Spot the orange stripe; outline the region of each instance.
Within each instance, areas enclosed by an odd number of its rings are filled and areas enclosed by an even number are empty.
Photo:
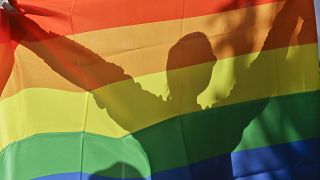
[[[47,31],[52,31],[62,35],[67,35],[89,31],[123,26],[170,20],[193,17],[223,12],[231,10],[253,6],[280,1],[282,0],[205,0],[191,0],[187,1],[181,0],[162,0],[158,1],[152,0],[137,0],[133,1],[129,0],[122,1],[116,0],[105,0],[85,1],[63,0],[48,0],[44,1],[28,0],[17,0],[17,6],[30,14],[29,17],[38,23]]]

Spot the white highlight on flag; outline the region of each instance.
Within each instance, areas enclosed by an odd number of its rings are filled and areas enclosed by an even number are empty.
[[[15,8],[15,7],[10,4],[9,0],[0,0],[0,6],[1,4],[0,9],[4,9],[9,12],[12,13],[17,13],[16,9]]]
[[[318,59],[320,64],[320,43],[319,45],[320,41],[320,0],[314,0],[314,4],[315,12],[317,27],[318,45],[318,50],[319,56],[318,56],[319,58]]]
[[[0,0],[0,9],[4,9],[3,5],[7,2],[9,1],[7,0]]]

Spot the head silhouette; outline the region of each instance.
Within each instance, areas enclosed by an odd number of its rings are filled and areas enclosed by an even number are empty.
[[[180,102],[183,101],[195,102],[197,97],[208,85],[211,78],[213,67],[215,63],[216,58],[213,53],[211,45],[207,37],[204,33],[199,32],[195,32],[187,35],[182,38],[170,49],[168,57],[167,66],[167,80],[170,93],[170,98],[171,100]]]
[[[117,162],[117,163],[110,167],[100,171],[94,173],[94,175],[89,176],[89,180],[103,180],[108,179],[112,177],[117,177],[120,179],[124,178],[125,179],[129,178],[133,178],[137,180],[141,179],[142,180],[144,179],[142,175],[137,168],[134,167],[126,163],[122,162]]]

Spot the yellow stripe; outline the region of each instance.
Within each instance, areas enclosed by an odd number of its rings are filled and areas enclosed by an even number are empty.
[[[233,51],[241,46],[235,48],[234,39],[242,39],[242,46],[248,46],[247,51],[260,51],[270,29],[274,18],[276,14],[282,6],[283,2],[273,3],[221,13],[205,16],[190,18],[182,20],[176,20],[138,25],[95,31],[69,36],[68,38],[75,40],[107,60],[121,66],[128,75],[135,77],[147,74],[166,70],[167,59],[169,50],[183,35],[198,31],[205,33],[209,38],[216,57],[220,59],[233,56],[238,53]],[[84,91],[82,89],[74,85],[55,72],[37,56],[29,50],[20,45],[16,51],[15,55],[16,61],[15,67],[7,86],[3,94],[2,99],[15,94],[22,89],[32,87],[41,87],[59,89],[76,92]],[[299,30],[299,26],[297,26],[297,30],[292,36],[298,35]],[[250,37],[244,39],[241,37]]]
[[[134,79],[135,83],[131,80],[122,81],[93,91],[94,96],[89,92],[75,93],[58,90],[34,88],[24,90],[17,94],[0,102],[0,150],[11,143],[37,133],[56,132],[85,131],[111,137],[120,137],[179,114],[200,110],[200,106],[182,106],[178,108],[172,103],[163,100],[167,93],[167,83],[166,72],[161,72],[140,77]],[[198,97],[198,103],[204,108],[212,105],[219,106],[273,96],[316,90],[320,89],[320,80],[317,62],[317,44],[309,44],[311,45],[296,46],[268,51],[260,53],[256,53],[230,58],[217,62],[213,69],[212,78],[208,87]],[[209,63],[170,71],[169,75],[183,76],[192,73],[197,73],[213,65]],[[287,53],[284,59],[277,59],[282,53]],[[108,110],[100,109],[107,105],[111,106]],[[190,100],[187,95],[183,100]],[[122,126],[129,131],[124,130]],[[143,91],[138,83],[140,83]]]

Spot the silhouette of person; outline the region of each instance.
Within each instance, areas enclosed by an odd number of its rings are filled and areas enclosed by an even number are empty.
[[[207,116],[202,113],[196,113],[193,117],[183,116],[171,121],[172,125],[176,122],[177,126],[166,127],[161,129],[159,126],[153,126],[140,132],[135,133],[134,136],[141,144],[148,155],[152,171],[157,164],[165,163],[174,158],[179,158],[179,156],[185,156],[187,161],[191,164],[194,157],[202,156],[205,160],[208,156],[212,156],[213,148],[218,152],[232,152],[237,146],[241,140],[242,136],[244,130],[254,118],[258,117],[269,103],[269,99],[267,98],[253,104],[247,104],[247,109],[236,105],[229,108],[227,112],[220,112],[209,114],[212,116]],[[308,13],[304,10],[296,11],[291,10],[296,7],[297,1],[286,1],[280,12],[277,16],[261,50],[262,51],[245,72],[237,77],[236,83],[227,98],[217,103],[217,106],[223,105],[239,96],[243,91],[244,87],[251,87],[255,84],[262,84],[257,81],[264,82],[261,87],[258,87],[251,91],[253,94],[259,94],[262,88],[266,93],[266,97],[270,97],[278,93],[277,86],[271,83],[272,78],[274,78],[276,66],[270,65],[270,59],[266,58],[266,51],[276,47],[289,47],[292,36],[297,27],[299,18],[305,19]],[[188,175],[183,179],[233,179],[233,172],[231,156],[232,155],[228,154],[217,160],[213,160],[209,162],[211,168],[201,168],[192,166],[188,168]],[[186,79],[178,76],[177,81],[171,79],[170,74],[167,75],[171,98],[176,99],[174,104],[179,107],[179,100],[186,102],[188,100],[181,98],[181,89],[177,88],[182,81]],[[175,45],[169,52],[168,65],[177,61],[172,61],[172,57],[184,55],[186,57],[190,56],[190,51],[177,51],[176,47],[181,45],[182,40]],[[183,141],[185,148],[177,153],[175,153],[165,145],[176,142],[173,138],[179,138]],[[285,60],[289,49],[284,49],[284,51],[278,52],[275,61]],[[157,131],[166,132],[161,136],[146,138],[146,134]],[[304,21],[299,37],[306,34],[307,25]],[[204,88],[199,87],[199,91],[195,90],[193,95],[190,96],[192,101]],[[190,117],[199,120],[196,125],[189,122]],[[264,76],[258,77],[252,76],[258,72]],[[294,17],[289,23],[287,17]],[[288,14],[293,12],[297,13],[294,16]],[[211,129],[203,127],[210,125]],[[153,149],[161,149],[162,151],[156,151]],[[157,180],[157,175],[152,177]],[[174,177],[178,180],[182,177]],[[197,106],[194,102],[190,104]],[[188,75],[195,75],[192,72]],[[206,82],[202,84],[206,87]],[[180,152],[185,151],[185,154]],[[175,134],[175,136],[170,135]]]
[[[117,65],[107,62],[98,55],[85,47],[65,37],[61,37],[54,33],[48,33],[33,21],[22,15],[11,20],[13,37],[44,60],[52,69],[71,82],[88,91],[92,92],[99,107],[105,108],[111,118],[122,127],[132,133],[133,137],[137,139],[148,156],[151,169],[151,173],[156,172],[162,164],[167,164],[171,158],[184,159],[186,164],[195,163],[197,159],[206,159],[210,157],[217,156],[224,152],[232,152],[240,142],[244,130],[254,118],[260,115],[268,103],[268,99],[247,108],[231,107],[233,113],[224,112],[221,106],[222,111],[213,111],[214,113],[208,115],[209,110],[195,113],[191,116],[177,116],[182,113],[202,110],[196,98],[208,85],[216,58],[213,53],[210,43],[205,35],[200,32],[191,33],[180,39],[169,51],[167,66],[167,76],[170,95],[166,101],[145,90],[128,75],[124,74],[124,70]],[[221,104],[229,101],[239,95],[243,86],[250,86],[258,80],[267,82],[262,87],[256,88],[257,93],[262,88],[271,96],[277,90],[268,84],[269,79],[273,71],[267,68],[264,70],[265,63],[259,59],[264,59],[264,53],[260,53],[257,58],[243,74],[239,76],[230,94]],[[282,33],[282,22],[288,15],[293,3],[286,1],[284,6],[278,15],[265,41],[262,51],[267,50],[276,44],[280,47],[285,47],[289,45],[291,36],[296,26],[298,17],[304,18],[299,12],[288,26],[288,31]],[[200,170],[196,168],[189,168],[187,174],[190,179],[210,179],[217,177],[224,179],[229,179],[233,177],[230,154],[226,154],[220,163],[212,161],[210,169]],[[210,64],[205,69],[187,68],[180,71],[168,71],[176,68],[190,66],[196,62],[206,62]],[[168,121],[169,126],[151,126],[167,118],[160,112],[169,112],[176,116]],[[104,86],[122,80],[127,80],[126,86],[112,88]],[[180,142],[184,148],[175,150],[166,144]],[[29,42],[53,37],[60,37],[55,40],[47,41],[39,41],[39,43],[29,43]],[[265,74],[261,77],[257,78],[251,76],[262,69]],[[146,136],[150,133],[159,131],[162,136]],[[285,58],[287,51],[278,55],[278,59]],[[277,37],[281,37],[281,44],[277,44]],[[203,126],[213,127],[209,130]],[[190,121],[194,118],[198,121]],[[107,177],[108,173],[103,175]]]

